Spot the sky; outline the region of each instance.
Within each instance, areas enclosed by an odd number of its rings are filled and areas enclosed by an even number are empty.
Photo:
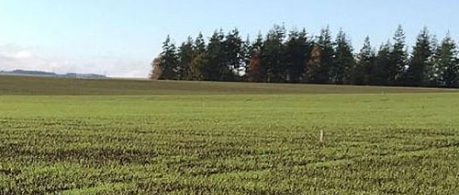
[[[116,77],[146,78],[151,70],[150,61],[160,53],[162,43],[169,34],[178,45],[189,36],[195,37],[200,31],[208,38],[215,29],[222,28],[227,31],[238,28],[245,39],[248,34],[254,39],[259,32],[265,33],[275,24],[284,24],[287,29],[298,28],[305,28],[311,36],[317,35],[323,27],[329,26],[334,36],[342,28],[350,38],[355,51],[359,51],[366,35],[370,36],[372,44],[375,48],[392,37],[398,25],[401,24],[407,35],[407,44],[413,46],[417,34],[425,26],[441,40],[448,32],[455,40],[459,40],[459,26],[457,21],[459,4],[458,0],[284,0],[280,1],[266,0],[196,0],[190,1],[179,0],[0,0],[0,70],[11,70],[18,69],[51,71],[59,73],[73,72],[82,73],[96,73]]]

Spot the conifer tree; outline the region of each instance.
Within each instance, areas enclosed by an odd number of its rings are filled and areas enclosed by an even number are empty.
[[[163,51],[161,54],[161,62],[159,67],[161,68],[160,73],[161,71],[160,77],[159,75],[158,79],[163,80],[173,80],[177,79],[177,78],[178,56],[176,47],[174,43],[172,43],[170,37],[168,36],[166,40],[163,44]]]
[[[262,50],[262,65],[266,71],[267,75],[267,82],[285,82],[286,76],[285,54],[284,43],[283,44],[286,34],[285,27],[277,25],[275,25],[268,33],[264,42]]]
[[[204,80],[204,78],[202,72],[204,71],[204,67],[206,67],[208,62],[208,58],[206,48],[207,47],[202,33],[199,33],[194,42],[193,58],[190,65],[190,80]]]
[[[429,61],[432,55],[431,42],[430,44],[431,38],[427,28],[424,28],[417,37],[416,44],[413,48],[413,50],[409,65],[405,75],[405,81],[404,85],[415,86],[425,86],[428,82],[428,77],[429,73],[427,71],[432,69],[430,67],[431,65]]]
[[[244,43],[241,38],[239,34],[239,30],[238,29],[234,29],[227,34],[224,41],[223,40],[224,50],[224,63],[228,67],[230,71],[227,76],[228,80],[236,80],[239,76],[239,72],[241,72],[243,67],[245,54],[244,53]]]
[[[395,33],[393,38],[394,42],[393,47],[390,53],[390,61],[391,62],[386,65],[387,76],[387,85],[397,85],[401,84],[402,77],[406,69],[408,59],[408,55],[406,49],[406,36],[401,25],[399,25]]]
[[[371,39],[367,36],[364,41],[364,44],[359,53],[357,56],[356,68],[355,66],[352,77],[352,84],[359,85],[365,85],[369,84],[369,80],[371,80],[371,69],[373,68],[375,59],[375,54],[371,46],[370,40]]]
[[[331,38],[331,33],[328,26],[327,28],[321,30],[321,33],[317,41],[314,45],[311,56],[313,58],[308,62],[307,67],[306,79],[308,83],[324,84],[329,83],[330,79],[330,70],[333,65],[333,61],[334,53],[333,44]]]
[[[333,59],[333,64],[330,70],[330,77],[331,83],[338,84],[349,84],[351,80],[352,72],[355,66],[355,60],[353,54],[353,50],[351,45],[347,39],[346,35],[341,29],[337,36],[335,43],[335,47]]]
[[[183,43],[182,44],[179,48],[178,55],[179,59],[179,63],[177,72],[177,76],[179,80],[191,80],[191,63],[193,59],[194,55],[194,51],[193,40],[191,37],[188,37],[187,41]]]
[[[391,80],[390,79],[393,75],[393,67],[391,59],[391,46],[390,42],[386,42],[388,43],[381,45],[381,46],[376,56],[374,65],[371,69],[371,73],[369,79],[369,84],[372,85],[380,85],[378,86],[390,85]]]
[[[285,58],[287,77],[286,79],[288,82],[297,83],[301,81],[303,76],[305,73],[305,64],[310,55],[311,45],[308,39],[307,34],[305,28],[301,31],[292,30],[289,35],[288,40],[286,44]]]
[[[439,78],[441,86],[447,87],[449,88],[454,87],[458,87],[459,83],[459,76],[458,53],[456,44],[449,34],[443,39],[443,41],[438,49],[437,54],[438,59],[437,59],[439,71]]]
[[[432,35],[431,42],[431,48],[432,54],[429,60],[429,65],[431,66],[428,66],[426,71],[427,73],[426,77],[427,81],[427,86],[434,87],[439,87],[440,85],[440,77],[439,79],[440,74],[439,63],[438,64],[439,56],[439,42],[436,36],[437,35]]]
[[[207,46],[207,51],[208,63],[203,67],[202,71],[202,75],[205,81],[229,81],[234,79],[234,72],[230,68],[227,62],[228,57],[226,55],[224,41],[225,36],[222,29],[218,30],[220,31],[215,31],[213,35],[210,37],[209,42]]]

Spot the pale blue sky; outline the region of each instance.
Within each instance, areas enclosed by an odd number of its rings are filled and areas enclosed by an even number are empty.
[[[334,35],[341,27],[349,35],[355,50],[359,50],[365,36],[370,35],[374,47],[391,38],[398,24],[402,25],[407,34],[408,44],[412,45],[415,37],[425,25],[441,39],[449,31],[452,37],[457,40],[459,34],[458,15],[459,1],[455,0],[316,0],[288,0],[278,1],[256,0],[196,0],[192,1],[180,0],[1,0],[0,4],[0,70],[19,68],[28,69],[37,69],[60,72],[92,72],[106,74],[113,76],[146,77],[150,68],[149,61],[161,51],[161,45],[168,33],[178,44],[191,34],[194,38],[201,30],[207,37],[217,28],[228,30],[238,27],[245,37],[249,33],[253,38],[259,31],[266,32],[274,24],[284,24],[289,29],[293,27],[306,28],[310,34],[317,35],[321,28],[329,25]]]

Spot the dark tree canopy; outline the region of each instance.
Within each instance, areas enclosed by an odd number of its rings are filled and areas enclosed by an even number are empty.
[[[226,33],[222,30],[217,30],[206,40],[201,32],[195,39],[190,37],[177,47],[168,36],[163,45],[163,50],[160,54],[152,63],[151,79],[182,80],[227,81],[263,82],[284,83],[344,84],[363,85],[438,87],[459,87],[459,63],[456,43],[448,34],[439,45],[435,35],[430,34],[426,27],[417,36],[415,45],[410,49],[406,44],[406,36],[402,26],[398,26],[391,41],[380,45],[378,49],[374,49],[370,43],[370,38],[366,37],[361,49],[355,54],[348,35],[342,29],[337,33],[334,41],[329,27],[322,29],[319,35],[315,37],[309,35],[305,29],[299,30],[295,29],[288,31],[281,25],[274,25],[265,36],[261,33],[253,40],[243,40],[238,29],[234,29]]]
[[[402,80],[403,72],[405,71],[408,59],[408,55],[406,49],[406,36],[401,25],[399,25],[394,35],[393,40],[394,42],[393,47],[390,53],[390,62],[386,67],[388,79],[387,77],[387,84],[390,85],[401,85],[400,81]]]
[[[159,55],[161,56],[156,59],[157,62],[153,62],[154,68],[156,68],[155,72],[151,75],[156,75],[155,78],[159,80],[173,80],[177,79],[179,60],[179,58],[175,44],[171,42],[171,40],[169,36],[168,36],[166,40],[163,44],[163,52]],[[159,58],[159,63],[158,61]]]
[[[424,28],[417,37],[416,44],[413,49],[413,50],[409,65],[405,75],[405,84],[412,86],[423,86],[428,84],[428,75],[431,74],[427,71],[432,71],[430,60],[433,54],[430,34],[426,28]]]
[[[356,58],[356,65],[352,73],[352,79],[351,84],[358,85],[370,84],[370,82],[372,75],[372,68],[374,67],[375,63],[375,54],[371,45],[370,41],[370,37],[367,36],[365,39],[364,44]]]
[[[355,59],[352,47],[344,32],[340,30],[335,41],[335,51],[333,60],[333,64],[331,67],[331,71],[330,75],[331,83],[338,84],[350,84],[351,82],[352,74],[355,67]]]

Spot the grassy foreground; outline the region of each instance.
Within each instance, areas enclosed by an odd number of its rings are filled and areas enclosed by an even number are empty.
[[[13,79],[28,80],[38,78],[0,77],[0,94],[9,94],[0,97],[0,194],[236,194],[455,194],[459,189],[459,102],[457,93],[435,93],[443,90],[389,88],[287,85],[276,88],[281,85],[128,81],[66,80],[62,82],[88,82],[92,84],[70,85],[58,91],[52,86],[61,85],[61,80],[38,79],[39,82],[50,82],[45,86],[37,84],[36,89],[14,80],[14,87],[3,85]],[[136,91],[123,91],[121,85],[128,86],[138,82],[150,86]],[[91,90],[94,85],[108,85],[102,96]],[[318,143],[320,129],[325,132],[325,143]],[[30,90],[42,96],[28,96]]]

